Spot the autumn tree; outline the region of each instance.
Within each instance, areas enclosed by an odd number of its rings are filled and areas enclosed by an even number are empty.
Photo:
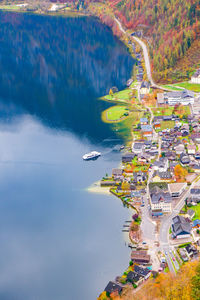
[[[177,181],[181,181],[184,180],[188,173],[187,170],[180,165],[179,164],[175,166],[174,170],[174,174],[176,178]]]
[[[122,182],[122,183],[121,187],[123,191],[131,190],[130,189],[130,184],[126,181]]]

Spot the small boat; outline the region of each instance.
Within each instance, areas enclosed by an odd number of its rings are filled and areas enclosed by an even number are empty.
[[[101,157],[101,153],[96,151],[93,151],[84,155],[83,156],[83,160],[92,160],[97,159],[100,155]]]

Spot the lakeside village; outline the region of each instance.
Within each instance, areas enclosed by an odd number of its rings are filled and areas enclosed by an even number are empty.
[[[193,75],[190,82],[163,86],[163,89],[152,89],[148,81],[143,81],[145,74],[142,55],[136,51],[136,47],[133,42],[132,46],[137,58],[136,80],[130,79],[127,83],[128,88],[123,91],[118,92],[116,88],[111,89],[110,93],[103,98],[110,101],[116,101],[119,105],[114,106],[103,112],[103,120],[117,125],[121,122],[131,125],[132,140],[122,154],[121,167],[112,169],[112,175],[103,177],[100,183],[102,188],[109,188],[110,192],[122,200],[124,205],[133,209],[132,220],[125,223],[123,229],[129,235],[131,252],[130,264],[122,276],[118,276],[115,280],[109,282],[99,299],[105,299],[119,296],[126,287],[131,286],[135,289],[151,277],[156,277],[159,272],[168,272],[177,273],[182,264],[198,258],[200,249],[200,118],[200,69]]]

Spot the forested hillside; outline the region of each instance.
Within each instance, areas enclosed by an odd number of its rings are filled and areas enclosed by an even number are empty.
[[[173,78],[174,80],[188,78],[193,70],[200,65],[200,44],[199,40],[200,36],[200,0],[114,0],[101,1],[110,6],[118,17],[127,28],[133,30],[139,29],[143,31],[144,37],[148,43],[153,66],[155,80],[160,81]],[[186,62],[181,60],[187,55],[189,49],[193,48],[193,45],[195,47],[194,51],[190,51],[191,58],[192,59]],[[198,39],[198,43],[193,43]]]

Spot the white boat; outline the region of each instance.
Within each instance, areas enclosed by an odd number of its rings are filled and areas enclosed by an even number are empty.
[[[99,157],[100,155],[101,157],[101,153],[96,151],[93,151],[84,155],[83,156],[83,160],[91,160]]]

